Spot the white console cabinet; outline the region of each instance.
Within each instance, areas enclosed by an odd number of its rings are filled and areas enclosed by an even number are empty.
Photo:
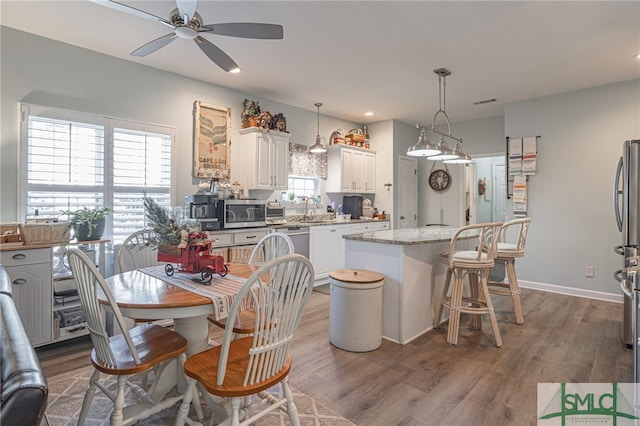
[[[48,344],[88,334],[80,308],[80,303],[77,298],[67,297],[64,303],[57,303],[61,299],[55,296],[52,261],[55,247],[47,244],[37,246],[24,246],[0,250],[0,261],[7,269],[12,285],[12,296],[28,337],[34,347]],[[101,240],[79,243],[70,243],[71,246],[81,246],[97,255],[96,259],[103,274],[105,262],[105,244],[109,240]],[[56,318],[62,314],[72,314],[77,317],[73,324],[66,327],[62,326]]]
[[[12,296],[26,332],[33,346],[47,343],[52,340],[52,289],[51,266],[51,248],[41,248],[30,250],[21,250],[0,252],[0,262],[7,268],[12,284]]]
[[[326,192],[357,193],[375,193],[376,159],[376,152],[369,149],[354,147],[339,144],[329,146],[327,155],[328,167],[328,174],[326,186]]]
[[[234,144],[232,149],[237,150],[240,158],[239,172],[237,176],[232,168],[233,179],[238,180],[245,189],[286,190],[288,186],[288,180],[289,140],[292,134],[271,130],[266,133],[255,127],[239,130],[240,136],[238,143]]]

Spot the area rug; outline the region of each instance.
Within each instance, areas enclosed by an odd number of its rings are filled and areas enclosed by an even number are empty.
[[[75,371],[48,378],[49,390],[49,405],[46,411],[46,417],[41,426],[55,426],[69,426],[76,425],[84,394],[93,370],[93,367],[86,367]],[[298,411],[301,426],[355,426],[354,424],[296,389],[290,385]],[[110,400],[99,391],[94,398],[85,425],[90,426],[109,426],[109,417],[113,406]],[[150,426],[173,425],[180,401],[173,406],[147,419],[137,422],[137,426]],[[288,417],[277,409],[255,422],[254,426],[281,426],[290,424]],[[205,414],[204,425],[208,424],[210,415],[208,408],[203,404]],[[282,392],[279,385],[269,391],[278,395]],[[192,408],[191,413],[193,419],[193,412]]]

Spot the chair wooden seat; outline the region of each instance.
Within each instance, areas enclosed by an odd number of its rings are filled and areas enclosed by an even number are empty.
[[[254,394],[271,388],[288,375],[292,362],[291,355],[287,354],[286,360],[280,371],[265,379],[251,384],[243,385],[245,375],[249,365],[250,352],[253,342],[253,338],[249,336],[236,339],[230,343],[226,371],[223,384],[217,386],[218,370],[222,346],[217,346],[192,356],[184,363],[185,374],[203,384],[208,393],[222,397],[242,397],[248,394]]]
[[[439,328],[443,308],[449,309],[450,315],[447,337],[447,342],[452,345],[457,345],[460,317],[462,313],[474,315],[472,324],[474,328],[481,330],[482,326],[481,316],[485,314],[489,316],[497,347],[502,346],[502,340],[491,300],[487,283],[490,268],[494,266],[497,249],[498,236],[502,223],[498,222],[463,226],[452,237],[449,250],[439,255],[439,261],[448,265],[440,304],[439,302],[434,319],[434,328]],[[478,234],[475,250],[460,250],[456,247],[460,238],[474,232]],[[463,296],[463,289],[465,278],[467,278],[470,296]],[[452,294],[448,294],[453,279]]]
[[[233,333],[238,334],[245,335],[254,333],[255,317],[255,310],[246,310],[239,313],[239,315],[235,318],[233,326]],[[227,327],[227,318],[219,320],[215,319],[214,315],[211,314],[208,316],[208,320],[215,325],[224,329]]]
[[[91,361],[95,368],[104,373],[112,375],[135,374],[148,370],[166,360],[176,357],[186,351],[187,343],[186,339],[179,334],[160,326],[152,324],[144,324],[128,330],[133,343],[138,353],[140,361],[136,363],[133,358],[127,342],[123,334],[119,334],[109,338],[109,344],[115,358],[115,366],[104,365],[98,357],[95,348],[91,353]]]

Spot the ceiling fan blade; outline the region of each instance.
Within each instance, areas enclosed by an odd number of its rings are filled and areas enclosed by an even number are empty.
[[[111,0],[89,0],[92,2],[104,6],[126,13],[147,19],[157,21],[168,26],[173,29],[176,27],[169,21],[163,18],[154,15],[124,4]]]
[[[218,35],[222,35],[236,37],[260,39],[283,39],[283,26],[275,24],[253,23],[221,23],[219,24],[209,24],[204,26],[199,30],[202,32],[211,32]]]
[[[156,51],[165,46],[175,39],[178,36],[174,33],[171,33],[156,39],[142,46],[130,53],[130,55],[139,57],[143,57],[155,52]]]
[[[238,65],[223,51],[219,48],[207,40],[199,36],[193,39],[203,52],[215,63],[221,68],[227,72],[235,71],[239,69]]]
[[[181,17],[183,18],[185,23],[189,23],[193,18],[195,14],[198,1],[196,0],[176,0],[177,6]],[[185,15],[187,15],[187,19],[184,19]]]

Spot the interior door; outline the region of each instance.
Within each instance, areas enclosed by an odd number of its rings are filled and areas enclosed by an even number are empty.
[[[398,229],[409,228],[413,228],[417,227],[417,159],[406,156],[399,156],[398,181],[398,196],[397,225]]]
[[[502,222],[506,221],[506,207],[505,209],[506,195],[505,166],[504,164],[493,164],[493,183],[492,185],[494,189],[493,198],[493,221],[497,221]]]

